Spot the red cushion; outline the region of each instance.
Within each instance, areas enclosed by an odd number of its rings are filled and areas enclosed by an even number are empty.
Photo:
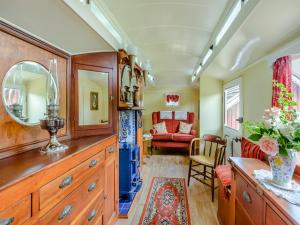
[[[266,154],[263,152],[261,150],[259,146],[255,144],[243,137],[242,138],[241,143],[241,147],[242,151],[241,152],[241,157],[244,158],[255,158],[264,161],[266,160]]]
[[[216,167],[215,172],[216,175],[219,179],[221,183],[222,187],[220,187],[221,193],[221,195],[224,197],[222,198],[228,199],[229,197],[228,187],[231,185],[232,179],[232,175],[231,166],[229,165],[221,165]]]
[[[230,186],[232,181],[232,177],[231,166],[229,165],[219,165],[221,166],[217,166],[215,170],[216,174],[216,175],[220,180],[223,186],[225,187]]]
[[[170,133],[166,134],[153,134],[152,140],[172,140],[172,134]]]
[[[187,134],[178,133],[174,133],[173,136],[173,140],[175,141],[186,142],[190,142],[194,137],[193,135]]]

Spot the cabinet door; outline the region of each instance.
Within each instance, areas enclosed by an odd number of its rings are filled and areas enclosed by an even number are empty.
[[[110,157],[107,161],[105,167],[105,195],[104,216],[104,225],[111,224],[112,224],[117,215],[117,205],[118,201],[117,196],[117,184],[117,158],[115,155],[114,157]]]
[[[269,207],[269,205],[267,205],[266,208],[266,223],[264,224],[269,225],[285,225],[288,223],[285,223],[285,222],[274,210]],[[285,219],[286,221],[288,220],[286,219]]]

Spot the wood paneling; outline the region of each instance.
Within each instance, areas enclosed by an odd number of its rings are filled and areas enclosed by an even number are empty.
[[[84,54],[72,56],[72,84],[71,93],[73,93],[71,96],[71,118],[72,136],[76,138],[79,137],[96,135],[109,134],[113,134],[117,132],[118,119],[117,106],[117,52],[102,52],[100,53],[94,53]],[[109,104],[109,117],[110,123],[107,125],[99,125],[79,126],[78,119],[78,82],[77,73],[78,69],[90,70],[108,72],[109,74],[109,93],[110,97]]]
[[[69,55],[38,40],[24,33],[1,22],[0,23],[0,78],[1,84],[7,71],[15,64],[21,61],[27,60],[39,63],[48,69],[50,60],[56,58],[58,61],[58,71],[60,86],[60,105],[61,107],[60,116],[66,119],[66,126],[59,131],[59,137],[68,138],[68,128],[69,124],[68,117],[68,99],[70,64],[70,57]],[[32,127],[20,125],[11,118],[6,111],[2,101],[0,101],[0,158],[6,157],[26,151],[30,149],[44,145],[49,138],[49,135],[47,131],[41,129],[40,126],[36,126]],[[1,100],[2,98],[2,90],[1,92]]]
[[[105,170],[104,195],[105,202],[104,203],[104,210],[103,219],[104,225],[114,224],[116,220],[118,213],[118,189],[119,191],[118,182],[118,156],[117,151],[113,151],[115,152],[109,154],[111,155],[107,158],[105,166]],[[116,144],[114,147],[116,148]]]

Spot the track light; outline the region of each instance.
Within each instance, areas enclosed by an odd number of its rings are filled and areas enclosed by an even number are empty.
[[[202,64],[200,64],[197,69],[195,74],[194,75],[194,76],[198,74],[201,70],[202,68]]]
[[[215,41],[215,45],[218,45],[234,21],[238,15],[241,10],[242,4],[242,2],[246,2],[245,3],[248,1],[238,0],[234,7],[232,9],[226,21],[220,31],[216,37]]]
[[[202,63],[203,65],[206,64],[206,63],[212,54],[213,52],[213,45],[211,45],[211,46],[204,57]]]

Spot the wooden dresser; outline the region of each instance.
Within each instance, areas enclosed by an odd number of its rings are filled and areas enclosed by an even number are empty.
[[[229,159],[233,167],[234,181],[232,188],[232,193],[235,197],[235,208],[233,217],[235,218],[235,225],[300,225],[300,207],[289,203],[283,199],[276,196],[271,192],[262,187],[252,175],[254,169],[269,169],[268,165],[256,159],[237,158],[233,157]],[[300,177],[294,177],[295,180],[300,183]]]
[[[117,139],[116,135],[109,135],[105,136],[97,136],[78,139],[64,142],[71,147],[66,152],[48,155],[41,154],[38,149],[30,151],[24,153],[0,160],[0,225],[17,224],[95,224],[99,225],[114,224],[117,218],[118,206],[118,152]]]

